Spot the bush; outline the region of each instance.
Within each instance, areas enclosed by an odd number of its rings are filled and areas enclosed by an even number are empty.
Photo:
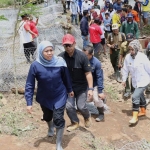
[[[0,0],[0,7],[3,8],[1,7],[6,7],[14,4],[14,1],[12,0]]]

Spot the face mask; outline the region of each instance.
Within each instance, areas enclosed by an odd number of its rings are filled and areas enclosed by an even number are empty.
[[[133,22],[128,22],[130,24]]]

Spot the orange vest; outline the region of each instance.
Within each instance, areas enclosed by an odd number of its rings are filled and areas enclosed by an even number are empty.
[[[140,22],[139,16],[137,12],[134,10],[131,11],[131,12],[133,16],[134,21],[138,22],[136,23]]]

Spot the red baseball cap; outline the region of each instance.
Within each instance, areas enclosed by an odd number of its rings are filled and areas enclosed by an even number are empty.
[[[73,44],[75,41],[74,35],[73,37],[71,34],[67,34],[63,37],[62,42],[63,46],[65,44]]]

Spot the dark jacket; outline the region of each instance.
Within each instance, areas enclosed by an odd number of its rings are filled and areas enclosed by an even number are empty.
[[[88,34],[89,27],[88,24],[88,18],[84,16],[81,20],[80,25],[81,35],[83,36],[87,36]]]
[[[98,90],[98,93],[102,93],[102,92],[104,88],[103,83],[104,82],[103,79],[104,81],[103,76],[103,70],[101,68],[101,64],[99,60],[95,57],[92,57],[91,61],[90,59],[90,64],[92,69],[93,83],[93,87],[97,86]]]
[[[135,11],[141,14],[141,2],[136,2],[134,8]]]

